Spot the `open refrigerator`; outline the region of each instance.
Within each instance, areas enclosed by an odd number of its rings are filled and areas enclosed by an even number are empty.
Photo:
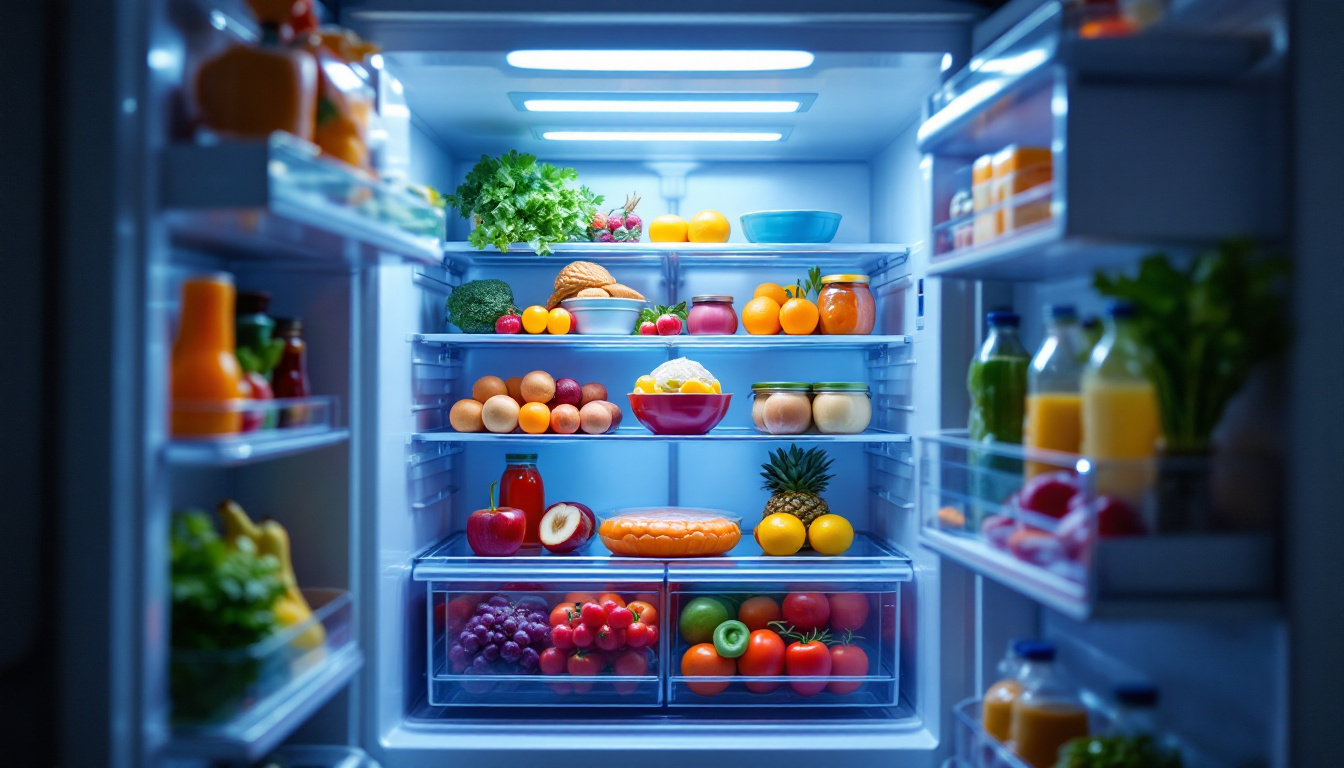
[[[139,235],[120,283],[132,300],[114,331],[134,351],[118,398],[131,418],[117,428],[129,521],[107,557],[120,575],[107,586],[123,612],[109,631],[117,672],[100,705],[126,718],[107,747],[124,765],[252,764],[288,742],[298,765],[513,765],[571,755],[652,765],[766,760],[779,766],[834,761],[873,766],[1013,765],[977,732],[976,704],[1011,638],[1049,636],[1092,691],[1139,679],[1163,689],[1162,722],[1189,744],[1189,766],[1285,766],[1288,650],[1274,524],[1253,535],[1136,542],[1063,575],[995,552],[975,536],[950,533],[937,511],[965,496],[981,468],[964,438],[967,370],[989,307],[1016,307],[1029,347],[1040,340],[1039,307],[1056,300],[1100,307],[1087,281],[1096,269],[1128,269],[1153,248],[1190,249],[1238,233],[1274,242],[1286,236],[1286,21],[1276,4],[1173,3],[1161,31],[1127,39],[1082,40],[1068,31],[1060,3],[989,17],[975,4],[950,0],[868,12],[797,4],[762,15],[673,10],[619,24],[595,7],[494,9],[392,0],[340,3],[338,20],[384,47],[366,75],[377,92],[388,161],[404,178],[451,191],[481,154],[516,148],[568,167],[611,201],[636,188],[650,213],[721,209],[735,225],[727,244],[567,243],[545,258],[518,244],[506,254],[466,244],[467,224],[384,181],[369,181],[284,135],[254,143],[194,143],[180,128],[186,85],[204,55],[258,34],[240,2],[164,0],[125,21],[143,34],[132,143],[142,161],[125,214]],[[270,684],[247,692],[235,710],[206,724],[176,725],[171,717],[166,536],[172,511],[227,498],[290,529],[295,567],[328,637],[321,653],[290,657],[287,642],[257,650]],[[517,296],[544,298],[560,266],[590,260],[661,305],[708,293],[745,298],[763,281],[790,285],[808,269],[868,275],[878,315],[872,336],[511,337],[461,333],[444,321],[445,297],[470,279],[505,278]],[[275,295],[275,313],[303,317],[316,397],[301,428],[207,442],[170,439],[166,375],[182,280],[212,269]],[[682,607],[699,596],[805,592],[860,598],[869,608],[862,635],[870,669],[849,692],[803,696],[787,685],[756,694],[737,681],[709,697],[679,670],[686,643],[672,628]],[[744,542],[724,557],[668,560],[612,558],[596,540],[575,557],[473,557],[462,531],[510,452],[537,453],[549,499],[580,499],[598,512],[653,504],[728,509],[743,517]],[[666,628],[638,674],[598,676],[586,685],[534,676],[471,675],[451,668],[445,636],[456,603],[500,597],[553,604],[572,592],[613,592],[655,604]],[[605,384],[617,401],[639,375],[683,355],[705,364],[736,397],[722,425],[704,436],[658,437],[632,421],[606,435],[459,433],[448,425],[449,408],[481,377],[545,370]],[[767,557],[748,538],[766,498],[757,474],[770,449],[823,447],[836,464],[827,502],[855,523],[856,543],[840,557]],[[503,57],[529,40],[567,40],[553,47],[801,49],[816,54],[811,68],[771,73],[540,73],[508,67]],[[800,379],[866,382],[872,394],[872,424],[858,435],[767,436],[751,429],[750,384]],[[976,157],[1014,143],[1050,148],[1054,178],[1001,203],[1027,223],[985,245],[957,235],[971,220],[950,212]],[[548,115],[517,106],[531,94],[611,92],[801,94],[808,108],[788,115]],[[750,245],[737,233],[737,216],[755,209],[825,208],[845,214],[835,241],[819,245]],[[548,142],[549,128],[665,130],[781,128],[779,142]]]

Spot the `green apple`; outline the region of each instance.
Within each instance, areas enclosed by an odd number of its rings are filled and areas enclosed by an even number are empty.
[[[679,619],[679,628],[682,638],[689,644],[710,643],[716,628],[722,623],[730,619],[728,608],[719,600],[713,597],[697,597],[683,606]]]

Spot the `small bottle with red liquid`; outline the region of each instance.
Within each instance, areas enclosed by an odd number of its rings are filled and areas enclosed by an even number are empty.
[[[297,318],[278,318],[275,322],[275,333],[285,343],[279,361],[272,373],[272,388],[276,399],[309,397],[312,393],[306,366],[306,344],[302,337],[302,321]],[[280,412],[280,427],[304,426],[309,417],[308,409],[303,407],[288,407]]]
[[[539,532],[541,521],[545,511],[544,488],[542,478],[537,467],[537,454],[506,454],[506,467],[500,481],[500,505],[523,510],[526,520],[526,529],[522,547],[540,548],[541,544]]]

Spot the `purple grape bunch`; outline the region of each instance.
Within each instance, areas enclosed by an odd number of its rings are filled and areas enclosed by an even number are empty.
[[[538,672],[540,653],[549,644],[550,630],[545,602],[535,598],[524,597],[515,602],[503,595],[496,595],[476,606],[474,613],[460,633],[453,638],[447,653],[454,674],[525,674]]]

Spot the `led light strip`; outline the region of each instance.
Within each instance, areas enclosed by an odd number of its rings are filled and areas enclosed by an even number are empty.
[[[541,132],[542,139],[554,141],[635,141],[658,142],[766,142],[781,141],[784,133],[778,132],[717,131],[586,131],[556,130]]]
[[[772,71],[803,69],[812,65],[815,58],[811,52],[792,50],[518,50],[507,54],[506,59],[509,65],[523,69],[586,71]]]
[[[641,99],[529,99],[522,102],[525,110],[532,112],[625,113],[793,113],[799,110],[800,102],[788,100],[663,100]]]

